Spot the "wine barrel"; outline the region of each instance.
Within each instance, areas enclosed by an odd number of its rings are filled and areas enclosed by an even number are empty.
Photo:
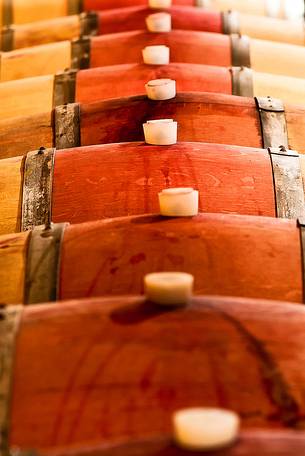
[[[197,455],[238,456],[254,456],[254,451],[265,456],[302,456],[305,451],[305,439],[303,431],[285,430],[272,430],[241,430],[238,440],[229,447],[207,452],[196,452]],[[143,439],[130,439],[125,442],[104,444],[100,446],[97,444],[91,448],[85,447],[76,448],[69,452],[69,456],[191,456],[191,452],[185,449],[179,448],[174,444],[172,436],[169,433],[154,437]],[[58,450],[48,451],[46,456],[67,456],[67,450]]]
[[[236,215],[218,214],[202,214],[192,218],[165,218],[158,215],[147,215],[103,220],[74,225],[56,224],[51,227],[37,227],[34,231],[0,236],[0,269],[1,278],[0,301],[9,304],[24,302],[28,304],[47,301],[120,294],[136,294],[142,292],[143,274],[156,271],[184,271],[194,275],[196,293],[288,300],[294,302],[303,302],[303,282],[302,253],[305,241],[300,242],[300,236],[305,236],[302,221]]]
[[[263,97],[267,95],[275,98],[279,98],[288,103],[305,105],[305,85],[303,79],[255,72],[250,69],[237,67],[227,68],[194,64],[186,64],[172,63],[167,65],[126,64],[77,71],[71,70],[52,76],[42,76],[13,81],[4,82],[0,84],[0,95],[1,103],[0,120],[43,113],[57,106],[73,102],[87,103],[99,100],[136,95],[141,95],[145,93],[145,84],[150,80],[162,78],[175,79],[178,91],[185,92],[191,91],[210,92],[247,96]]]
[[[128,97],[85,104],[71,104],[57,107],[54,111],[38,115],[0,121],[0,142],[1,158],[23,155],[29,151],[38,149],[42,146],[60,149],[106,143],[144,141],[142,124],[151,119],[174,118],[179,124],[178,137],[179,141],[189,141],[228,144],[250,147],[263,148],[286,146],[301,153],[305,153],[305,109],[301,106],[285,105],[279,100],[268,98],[259,98],[253,99],[228,95],[190,92],[178,94],[174,99],[158,102],[150,100],[145,96]]]
[[[142,143],[121,143],[56,151],[52,149],[28,153],[26,159],[20,157],[0,160],[0,177],[2,193],[0,204],[0,234],[29,229],[45,224],[51,219],[57,223],[67,222],[75,224],[93,220],[159,212],[158,193],[167,187],[191,187],[195,185],[200,194],[199,207],[201,212],[213,212],[254,215],[289,218],[305,217],[305,205],[302,175],[305,182],[305,156],[299,156],[294,152],[277,149],[264,150],[200,143],[180,143],[173,146],[149,146]]]
[[[9,26],[12,24],[21,24],[69,15],[79,14],[83,11],[92,11],[107,10],[115,8],[131,7],[137,5],[147,5],[147,0],[118,0],[114,3],[109,0],[70,0],[40,0],[38,8],[35,0],[23,1],[25,0],[2,0],[0,7],[0,26]],[[184,6],[203,6],[211,10],[220,11],[236,10],[244,13],[258,15],[265,15],[273,17],[288,19],[301,18],[304,14],[304,6],[300,0],[251,0],[246,2],[243,0],[173,0],[173,5]]]
[[[136,296],[67,302],[57,306],[44,305],[27,307],[17,306],[1,310],[1,354],[6,363],[2,368],[3,376],[8,382],[7,391],[2,391],[1,400],[5,412],[9,409],[10,422],[1,423],[8,433],[7,444],[18,448],[50,452],[65,448],[69,453],[78,446],[116,445],[124,439],[153,439],[160,434],[170,432],[172,413],[180,408],[202,405],[230,408],[240,414],[244,431],[256,427],[285,436],[303,440],[292,429],[304,430],[305,399],[305,373],[301,366],[305,355],[303,333],[305,314],[304,307],[286,303],[227,298],[205,297],[194,298],[186,308],[175,310],[159,309]],[[10,393],[13,400],[5,402],[5,397]],[[241,447],[245,444],[242,433]]]
[[[303,78],[305,69],[305,47],[282,43],[253,39],[235,34],[229,36],[216,33],[182,30],[174,30],[169,33],[152,33],[145,31],[137,31],[109,34],[96,37],[85,37],[78,40],[53,43],[1,53],[1,67],[0,80],[4,81],[28,77],[51,74],[68,68],[81,69],[128,63],[142,63],[142,51],[146,46],[155,45],[167,45],[170,49],[171,62],[190,63],[221,66],[248,66],[257,71]]]
[[[304,5],[302,0],[219,0],[195,0],[193,3],[197,6],[204,7],[211,10],[222,11],[234,10],[249,14],[258,15],[265,15],[271,17],[275,17],[289,19],[296,18],[303,19],[304,13]],[[84,0],[83,6],[85,10],[100,10],[127,7],[137,5],[147,5],[147,0],[117,0],[114,5],[111,0]],[[173,0],[173,4],[181,4],[186,5],[191,4],[190,0]]]
[[[135,6],[126,8],[109,10],[98,12],[82,13],[81,15],[69,16],[27,24],[16,25],[2,29],[0,36],[0,50],[7,51],[57,41],[71,40],[85,35],[106,34],[146,29],[146,17],[157,11],[145,6]],[[265,17],[258,18],[255,16],[233,12],[220,13],[198,8],[175,6],[165,9],[171,16],[172,29],[189,30],[229,34],[236,33],[247,35],[253,38],[283,42],[303,46],[305,39],[304,27],[301,21],[289,21]]]
[[[8,27],[12,24],[22,24],[45,20],[56,18],[68,15],[74,15],[79,14],[84,11],[88,11],[110,9],[119,6],[119,2],[106,4],[103,5],[103,2],[95,8],[92,4],[79,0],[39,0],[39,5],[37,4],[37,0],[1,0],[0,7],[0,27]],[[197,6],[195,0],[173,0],[173,5],[178,5]],[[147,5],[147,0],[140,0],[140,3]],[[134,5],[134,1],[132,0],[128,6]]]

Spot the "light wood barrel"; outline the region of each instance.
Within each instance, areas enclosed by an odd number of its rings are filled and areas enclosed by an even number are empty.
[[[270,299],[281,299],[299,303],[303,302],[303,291],[304,275],[302,261],[305,241],[299,242],[304,235],[304,227],[293,220],[221,214],[201,214],[192,218],[166,218],[156,215],[149,215],[110,219],[73,225],[58,225],[36,228],[33,232],[6,236],[0,238],[1,245],[11,245],[16,258],[20,258],[14,265],[14,273],[25,286],[16,289],[16,283],[7,265],[13,261],[8,247],[0,250],[1,277],[6,286],[0,289],[0,302],[10,304],[23,302],[28,303],[110,295],[140,294],[143,289],[143,275],[155,271],[183,271],[195,275],[195,293],[214,294]],[[48,245],[54,239],[54,250]]]
[[[300,104],[305,105],[305,88],[304,79],[256,72],[252,70],[238,67],[228,68],[202,65],[171,63],[172,64],[159,66],[140,64],[130,64],[110,66],[79,71],[73,70],[59,73],[55,76],[44,76],[0,83],[0,89],[1,105],[0,120],[43,113],[61,104],[77,102],[84,103],[93,102],[99,100],[136,95],[143,95],[145,91],[145,85],[148,81],[161,78],[175,79],[178,91],[185,92],[209,92],[247,96],[265,97],[269,96],[282,99],[285,103]]]
[[[304,130],[305,126],[304,107],[284,104],[279,100],[268,98],[256,98],[236,97],[228,95],[192,92],[188,93],[178,93],[174,99],[155,102],[144,96],[129,97],[84,104],[76,103],[58,107],[52,112],[39,115],[4,120],[0,122],[0,141],[1,159],[25,154],[31,150],[38,150],[41,146],[63,149],[96,144],[123,142],[144,141],[143,125],[147,120],[167,118],[174,118],[179,123],[178,140],[182,141],[218,143],[260,148],[285,146],[301,153],[305,152]]]
[[[303,431],[305,406],[305,373],[300,367],[304,358],[303,328],[305,323],[304,307],[285,303],[228,298],[200,297],[193,299],[185,309],[169,311],[155,307],[136,296],[67,302],[57,306],[46,305],[24,308],[15,307],[9,321],[16,337],[2,328],[8,319],[7,309],[1,311],[5,321],[0,323],[3,341],[2,350],[9,346],[10,352],[5,356],[12,362],[5,366],[4,375],[12,377],[9,430],[9,445],[23,449],[34,448],[43,454],[73,454],[77,447],[103,446],[106,455],[134,455],[138,453],[107,452],[108,447],[118,445],[124,440],[144,439],[152,442],[159,434],[170,433],[172,413],[181,408],[202,405],[228,408],[240,413],[243,431],[241,439],[229,454],[240,454],[239,450],[246,450],[247,437],[252,444],[258,442],[254,449],[265,448],[266,440],[270,438],[275,450],[283,439],[284,448],[304,448],[302,433],[293,430]],[[264,436],[255,438],[252,428],[261,428]],[[149,447],[145,455],[169,454],[150,452]]]

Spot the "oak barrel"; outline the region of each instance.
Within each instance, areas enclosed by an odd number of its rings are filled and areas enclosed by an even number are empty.
[[[179,4],[188,5],[192,4],[212,10],[221,11],[235,10],[249,14],[282,18],[297,18],[302,19],[304,14],[304,6],[300,0],[245,0],[196,0],[192,2],[189,0],[173,0],[173,4]],[[115,8],[119,8],[137,5],[146,5],[148,0],[121,0],[117,0],[114,5],[111,0],[84,0],[84,10],[101,10]]]
[[[84,37],[73,42],[65,41],[37,46],[1,53],[1,67],[0,80],[4,81],[28,77],[51,74],[68,68],[79,69],[129,63],[142,63],[142,49],[150,45],[167,45],[170,49],[170,62],[191,63],[221,66],[249,66],[256,71],[303,78],[305,69],[305,46],[299,46],[283,43],[253,39],[235,34],[230,36],[216,33],[182,30],[174,30],[169,33],[152,33],[145,31],[137,31],[109,34],[96,37]]]
[[[0,202],[0,234],[29,229],[47,223],[51,219],[56,223],[80,223],[92,220],[159,212],[158,193],[167,187],[191,187],[195,185],[199,193],[199,211],[204,212],[213,212],[289,218],[305,217],[305,204],[302,177],[305,182],[305,157],[294,152],[278,149],[266,150],[200,143],[180,143],[173,146],[150,146],[143,143],[122,143],[62,150],[48,150],[31,152],[25,157],[16,157],[0,161],[0,176],[2,195]]]
[[[172,63],[165,65],[128,64],[109,66],[80,71],[72,70],[48,76],[42,76],[13,81],[4,82],[0,84],[1,109],[0,114],[0,119],[5,119],[43,113],[61,104],[77,102],[86,103],[106,99],[137,95],[145,94],[145,84],[150,80],[162,78],[169,78],[176,81],[177,90],[183,92],[209,92],[248,96],[264,97],[268,95],[275,98],[279,98],[288,103],[305,105],[305,88],[304,79],[256,72],[250,69],[237,67],[228,68],[195,64],[187,64]]]
[[[192,218],[166,218],[156,215],[147,215],[110,219],[74,225],[56,224],[51,226],[37,228],[33,231],[0,236],[0,245],[4,246],[0,251],[0,281],[3,285],[0,290],[0,301],[8,304],[24,302],[28,303],[119,294],[133,294],[142,292],[143,274],[156,271],[184,271],[195,275],[195,293],[250,297],[257,298],[286,300],[303,303],[303,287],[304,277],[302,261],[305,240],[300,242],[304,232],[302,221],[235,215],[206,213]]]
[[[241,415],[243,431],[261,427],[267,434],[273,430],[285,440],[285,436],[301,444],[302,440],[294,430],[304,430],[305,399],[305,373],[300,367],[304,358],[303,328],[305,323],[305,311],[303,307],[285,303],[228,298],[204,297],[194,298],[187,308],[176,310],[161,309],[144,302],[143,298],[134,296],[67,302],[57,306],[15,307],[1,311],[4,320],[0,323],[2,339],[1,350],[10,349],[6,356],[13,364],[5,367],[4,376],[12,376],[10,418],[8,429],[8,442],[13,447],[50,452],[64,448],[71,451],[78,446],[117,445],[125,439],[153,439],[158,435],[171,432],[171,413],[179,408],[200,405],[225,407],[236,411]],[[11,325],[5,333],[7,323]]]
[[[129,97],[82,104],[71,104],[57,108],[51,112],[37,115],[0,121],[0,157],[5,158],[25,154],[29,151],[38,149],[42,146],[60,149],[106,143],[144,141],[142,124],[148,120],[162,118],[174,118],[179,124],[178,141],[188,141],[218,143],[260,148],[285,146],[301,153],[305,153],[305,109],[301,106],[283,104],[280,100],[268,98],[249,98],[218,94],[189,92],[177,94],[174,99],[156,102],[144,96]]]
[[[5,26],[7,27],[13,24],[22,24],[45,20],[56,18],[68,15],[74,15],[86,11],[109,9],[119,6],[119,2],[109,2],[108,5],[102,1],[100,4],[96,4],[80,0],[39,0],[39,7],[36,0],[1,0],[0,5],[0,27]],[[196,2],[192,0],[173,0],[173,5],[181,5],[196,6]],[[127,6],[134,5],[134,1],[128,0],[130,2]],[[140,3],[147,4],[147,0],[140,0]]]

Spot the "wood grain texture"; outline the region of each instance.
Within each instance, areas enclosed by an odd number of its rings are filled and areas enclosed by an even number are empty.
[[[263,15],[265,14],[265,0],[247,0],[246,2],[243,0],[212,0],[208,3],[210,3],[209,8],[216,11],[227,11],[231,9],[243,12],[243,13]],[[147,0],[136,0],[136,2],[133,0],[118,0],[114,3],[110,0],[84,0],[84,9],[88,11],[93,10],[102,10],[116,8],[130,7],[135,5],[147,5]],[[173,0],[173,5],[194,6],[195,2],[192,0]]]
[[[142,282],[145,274],[154,271],[184,271],[195,275],[195,290],[197,294],[218,294],[230,296],[243,296],[268,299],[282,299],[302,303],[302,281],[299,231],[294,221],[269,218],[211,214],[202,214],[194,218],[177,218],[169,219],[150,215],[94,222],[69,226],[65,232],[62,251],[60,299],[107,295],[140,293],[143,288]]]
[[[296,46],[291,44],[279,43],[261,40],[251,39],[250,42],[250,52],[251,66],[255,71],[267,73],[285,75],[300,78],[304,78],[305,70],[305,46]]]
[[[105,34],[122,32],[136,30],[146,29],[145,19],[149,15],[159,10],[153,10],[146,6],[134,6],[126,8],[109,10],[99,12],[99,34]],[[165,11],[171,14],[172,25],[172,29],[205,31],[207,32],[222,33],[222,18],[220,13],[198,8],[190,7],[173,6]],[[163,8],[158,11],[164,11]]]
[[[295,45],[304,46],[305,42],[304,29],[302,21],[298,20],[294,21],[288,21],[283,19],[267,17],[260,17],[258,21],[253,15],[244,14],[240,14],[240,30],[242,34],[261,40],[276,41]]]
[[[174,30],[169,33],[152,33],[144,31],[136,31],[105,35],[97,37],[93,37],[91,43],[91,67],[98,67],[106,65],[113,65],[127,63],[139,63],[143,61],[142,54],[142,50],[145,46],[154,45],[166,45],[170,47],[170,62],[203,64],[208,65],[231,66],[231,47],[230,38],[226,35],[212,33],[182,30]]]
[[[270,432],[272,428],[304,429],[305,399],[305,372],[301,368],[304,357],[304,338],[305,312],[304,307],[286,303],[210,297],[193,299],[190,305],[184,309],[174,310],[161,309],[143,302],[139,297],[117,297],[80,302],[70,302],[57,306],[33,306],[24,310],[18,335],[14,368],[10,443],[21,448],[51,449],[65,447],[73,452],[77,446],[112,445],[131,439],[149,439],[171,430],[171,414],[178,408],[196,406],[217,406],[232,409],[241,414],[243,430],[257,426]]]
[[[285,104],[286,119],[288,132],[289,144],[290,148],[304,154],[305,152],[305,143],[304,139],[305,131],[305,123],[304,110],[303,106],[291,105]]]
[[[304,79],[287,76],[269,74],[267,73],[260,73],[253,71],[253,87],[254,95],[258,97],[263,97],[270,96],[274,98],[278,98],[282,100],[287,103],[305,105],[305,86]]]
[[[12,234],[1,236],[0,241],[0,303],[7,304],[19,304],[23,302],[24,298],[24,285],[26,261],[27,250],[30,233],[19,233],[17,234]]]
[[[168,65],[162,65],[128,64],[109,66],[81,71],[77,73],[76,101],[81,102],[90,102],[110,98],[114,98],[126,96],[140,95],[145,93],[145,84],[150,80],[162,78],[166,78],[175,79],[177,90],[182,92],[195,91],[199,91],[232,94],[232,80],[230,72],[227,68],[194,64],[187,64],[171,63]]]
[[[59,17],[59,18],[29,23],[29,24],[14,25],[14,49],[16,49],[33,46],[60,41],[71,40],[80,36],[80,25],[79,16],[75,15],[73,16]]]
[[[266,15],[265,0],[246,0],[248,1],[240,0],[211,0],[210,5],[212,9],[223,11],[233,10],[255,15]]]
[[[43,146],[44,148],[52,147],[53,143],[53,136],[51,120],[51,113],[47,111],[47,113],[25,117],[8,119],[0,122],[0,159],[23,155],[29,152],[29,151],[38,149]]]
[[[20,24],[33,22],[46,19],[50,19],[55,17],[62,16],[66,15],[68,13],[67,8],[67,0],[12,0],[13,10],[13,19],[15,24]]]
[[[305,439],[303,431],[283,430],[242,430],[237,441],[229,447],[212,452],[198,453],[203,455],[232,456],[254,456],[261,453],[265,456],[303,456],[305,449]],[[47,456],[88,456],[189,456],[193,454],[186,450],[179,448],[174,444],[170,433],[161,436],[143,439],[128,440],[113,444],[109,443],[93,447],[76,448],[72,450],[65,449],[51,450],[44,451],[43,454]]]
[[[87,147],[63,151],[57,151],[53,183],[53,196],[52,213],[54,222],[62,222],[79,223],[91,220],[149,213],[159,213],[158,192],[167,187],[193,187],[200,191],[200,212],[237,213],[241,214],[275,216],[275,208],[273,179],[269,154],[264,150],[198,143],[180,143],[174,146],[149,146],[142,143],[124,143],[120,144]]]
[[[0,81],[6,81],[36,76],[47,75],[52,74],[70,67],[71,63],[71,44],[67,41],[49,44],[19,49],[1,54]]]
[[[171,100],[156,102],[150,100],[145,97],[130,97],[81,105],[81,131],[82,145],[136,141],[142,141],[144,138],[142,124],[148,120],[162,118],[172,118],[179,122],[178,135],[178,141],[194,141],[229,144],[253,147],[262,147],[259,119],[253,99],[224,95],[204,93],[181,93]]]
[[[81,145],[86,145],[121,142],[140,141],[144,140],[142,124],[148,120],[162,118],[172,118],[179,122],[178,141],[208,142],[262,148],[260,124],[255,104],[253,99],[220,94],[190,92],[177,94],[176,98],[171,100],[156,102],[149,100],[144,96],[130,97],[85,104],[81,104]],[[51,113],[0,121],[0,158],[6,158],[23,154],[41,147],[52,147],[52,134]],[[290,147],[301,153],[305,153],[305,108],[299,106],[285,105]]]
[[[23,157],[15,157],[4,160],[0,160],[0,234],[12,233],[20,230],[22,199],[23,171],[24,162]]]
[[[34,115],[45,112],[51,111],[53,106],[53,96],[54,76],[39,76],[41,77],[28,78],[0,83],[0,97],[1,101],[0,120],[24,116]]]
[[[135,4],[140,6],[147,5],[147,0],[132,0],[117,0],[115,3],[111,0],[83,0],[83,7],[85,11],[90,11],[109,10],[115,8],[133,7]],[[172,0],[173,5],[188,6],[194,6],[194,0]]]

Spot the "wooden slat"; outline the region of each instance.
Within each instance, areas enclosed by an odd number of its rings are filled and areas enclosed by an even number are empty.
[[[10,233],[20,231],[20,219],[22,203],[22,193],[23,171],[24,161],[23,157],[16,157],[5,160],[0,160],[0,192],[1,196],[0,213],[0,234]]]
[[[23,302],[24,298],[24,288],[25,272],[27,249],[29,237],[29,233],[20,233],[16,234],[10,234],[1,237],[0,242],[0,303],[9,304],[19,304]]]
[[[304,78],[305,70],[305,46],[296,46],[289,44],[261,40],[251,39],[250,51],[251,61],[251,66],[255,71],[267,73],[284,75],[301,78]]]
[[[254,96],[259,97],[263,97],[267,95],[272,97],[281,99],[285,102],[295,104],[301,104],[305,105],[305,84],[304,79],[299,78],[280,75],[274,75],[266,73],[262,73],[253,71],[253,78]]]
[[[17,50],[1,54],[1,74],[0,80],[5,81],[35,76],[46,75],[52,74],[70,67],[71,61],[71,44],[67,40],[62,42],[56,43]]]
[[[278,18],[264,17],[260,17],[258,21],[253,15],[244,14],[240,14],[240,29],[241,33],[260,40],[276,41],[295,45],[304,46],[305,41],[303,21],[288,21]],[[272,59],[272,56],[268,57]]]
[[[14,26],[14,48],[16,49],[38,45],[60,41],[71,40],[78,37],[80,34],[80,25],[79,16],[75,15],[73,16],[69,16],[26,24]]]
[[[46,113],[29,117],[22,117],[18,119],[13,118],[0,122],[0,158],[7,158],[25,154],[32,150],[36,150],[42,146],[48,148],[53,146],[53,135],[51,123],[51,112]]]
[[[67,14],[67,0],[39,0],[39,7],[36,1],[32,0],[12,0],[13,6],[13,13],[14,23],[18,24],[27,23],[33,22],[41,20],[48,19],[55,17],[63,16]]]
[[[1,101],[0,120],[23,116],[26,117],[28,116],[51,111],[52,107],[54,78],[53,76],[42,76],[40,77],[30,78],[0,83],[0,97]]]

